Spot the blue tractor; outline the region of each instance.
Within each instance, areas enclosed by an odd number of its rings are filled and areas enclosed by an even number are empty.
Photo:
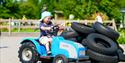
[[[36,62],[41,61],[43,63],[68,63],[73,62],[78,63],[82,62],[83,63],[91,63],[88,56],[85,55],[86,48],[82,45],[79,43],[69,40],[64,39],[62,36],[54,36],[52,41],[50,49],[51,49],[51,54],[48,55],[46,49],[44,45],[39,42],[39,38],[25,38],[25,39],[21,41],[21,47],[20,47],[18,52],[19,54],[18,56],[21,62],[22,63],[38,63]],[[53,31],[58,29],[55,29],[59,27],[57,27],[55,28],[54,26]]]

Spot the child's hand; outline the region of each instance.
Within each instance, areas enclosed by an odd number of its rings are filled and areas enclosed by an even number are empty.
[[[64,29],[64,25],[62,24],[60,24],[59,27],[59,29],[62,29],[60,30]]]
[[[49,32],[52,28],[53,27],[48,27]]]
[[[53,28],[49,27],[41,27],[42,30],[49,30],[49,31]]]

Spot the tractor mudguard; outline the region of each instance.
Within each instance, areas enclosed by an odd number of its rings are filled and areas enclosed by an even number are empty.
[[[30,38],[27,38],[23,39],[24,40],[20,43],[22,44],[28,42],[30,42],[34,44],[36,48],[36,50],[40,55],[41,56],[46,56],[46,50],[45,46],[40,44],[37,40],[38,39]]]

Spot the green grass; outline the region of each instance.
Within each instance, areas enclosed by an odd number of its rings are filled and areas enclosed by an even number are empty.
[[[35,29],[27,28],[21,28],[20,31],[16,28],[15,28],[10,31],[12,32],[19,32],[17,31],[22,32],[40,32],[39,29]],[[2,32],[8,32],[8,30],[9,29],[6,28],[2,29]]]
[[[39,29],[35,30],[36,29],[26,28],[24,29],[20,29],[20,32],[39,32]],[[11,31],[13,32],[18,32],[18,29],[16,28]]]

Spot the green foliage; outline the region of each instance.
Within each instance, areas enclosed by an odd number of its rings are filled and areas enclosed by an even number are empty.
[[[116,20],[120,20],[121,19],[120,6],[118,7],[114,1],[106,0],[101,0],[101,2],[99,4],[99,8],[98,9],[102,11],[103,12],[104,12],[108,15],[110,19],[115,18]]]
[[[0,17],[5,18],[9,18],[10,17],[9,13],[10,11],[4,7],[2,6],[0,6]]]
[[[19,9],[18,6],[18,4],[17,3],[13,3],[12,0],[6,0],[6,2],[2,5],[0,5],[0,17],[4,18],[15,17],[17,18],[18,17],[20,16],[17,14]]]
[[[18,18],[18,19],[23,17],[21,16],[25,15],[27,18],[32,19],[39,19],[40,17],[41,10],[45,4],[48,8],[48,10],[52,12],[53,14],[53,11],[57,10],[59,11],[63,11],[65,19],[66,18],[68,18],[70,13],[75,15],[75,19],[90,19],[88,18],[92,16],[92,14],[93,14],[97,11],[99,11],[105,14],[109,17],[109,19],[115,18],[118,22],[121,18],[121,15],[120,10],[125,7],[125,0],[118,0],[120,1],[114,0],[21,0],[19,1],[15,0],[5,0],[5,2],[4,3],[0,5],[0,18],[12,18],[10,17]]]
[[[22,18],[23,14],[24,15],[28,18],[31,19],[35,19],[40,17],[40,7],[39,9],[40,5],[39,3],[38,5],[38,0],[28,0],[27,2],[23,2],[23,0],[19,1],[15,1],[15,2],[12,0],[6,0],[6,2],[0,5],[0,18],[12,18],[12,17],[20,19],[18,18]]]
[[[35,6],[31,5],[31,3],[23,3],[23,4],[19,6],[20,10],[20,13],[19,11],[20,15],[24,16],[22,15],[29,16],[26,18],[34,18],[35,20],[36,16],[35,18],[36,14],[35,16],[36,12],[35,8],[36,10]]]
[[[125,29],[118,31],[120,32],[120,36],[118,40],[117,41],[121,44],[125,44]]]

